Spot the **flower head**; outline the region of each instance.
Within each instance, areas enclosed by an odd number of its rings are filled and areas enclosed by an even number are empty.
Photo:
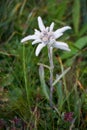
[[[64,114],[64,120],[70,122],[73,120],[73,112],[68,112]]]
[[[69,29],[71,29],[71,27],[67,26],[61,28],[56,30],[57,31],[53,31],[54,26],[54,22],[51,23],[50,27],[45,27],[42,20],[40,16],[38,18],[38,24],[40,31],[36,29],[35,28],[35,32],[34,35],[30,35],[26,37],[21,40],[22,43],[27,41],[30,40],[34,40],[32,43],[32,45],[39,43],[39,44],[36,49],[36,52],[35,53],[37,57],[44,46],[45,47],[46,45],[50,47],[53,47],[68,51],[70,51],[69,47],[66,43],[57,41],[55,40],[62,36],[65,31]]]

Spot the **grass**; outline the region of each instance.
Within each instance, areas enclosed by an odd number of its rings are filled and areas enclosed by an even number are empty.
[[[26,130],[71,130],[86,130],[87,126],[87,95],[86,91],[87,83],[87,61],[86,63],[87,55],[87,19],[86,10],[87,6],[84,4],[87,0],[81,1],[83,0],[74,1],[76,0],[57,0],[59,1],[53,0],[48,1],[46,0],[39,0],[39,2],[36,0],[29,1],[25,0],[23,1],[19,0],[4,1],[1,0],[0,12],[0,55],[0,129],[2,130],[6,129],[7,130],[15,129]],[[19,42],[25,35],[33,34],[34,28],[38,28],[37,21],[38,16],[42,16],[45,25],[49,25],[53,20],[55,23],[55,30],[60,27],[67,25],[70,25],[72,28],[72,30],[66,32],[60,40],[68,43],[71,49],[71,53],[64,52],[60,50],[54,49],[54,67],[55,65],[54,74],[54,81],[56,78],[55,74],[60,74],[69,67],[72,67],[64,76],[55,86],[53,94],[53,101],[55,106],[52,110],[49,104],[49,99],[47,98],[49,93],[49,69],[44,66],[44,79],[42,82],[41,75],[39,72],[39,67],[38,63],[47,64],[45,65],[49,66],[47,54],[47,50],[45,47],[42,51],[39,57],[35,57],[35,52],[36,46],[32,46],[30,41],[24,45]],[[72,121],[69,120],[72,119]]]

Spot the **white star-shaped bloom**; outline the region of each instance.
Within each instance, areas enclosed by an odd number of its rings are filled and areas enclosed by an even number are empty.
[[[65,31],[69,29],[71,29],[71,27],[67,26],[61,28],[56,30],[57,31],[53,31],[54,26],[54,22],[51,23],[50,27],[45,27],[42,20],[40,16],[38,18],[38,25],[40,30],[39,32],[36,28],[35,31],[34,35],[29,35],[22,39],[21,41],[22,43],[27,41],[30,40],[34,40],[32,43],[32,45],[39,43],[39,44],[36,49],[36,52],[35,53],[37,57],[44,46],[45,47],[46,45],[50,47],[53,47],[68,51],[70,51],[69,46],[68,47],[67,43],[62,42],[58,41],[55,40],[62,36]]]

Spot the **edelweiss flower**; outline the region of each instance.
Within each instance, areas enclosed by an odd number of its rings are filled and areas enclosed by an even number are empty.
[[[39,43],[39,44],[36,49],[36,52],[35,53],[37,57],[44,46],[45,48],[46,45],[50,47],[53,47],[68,51],[70,51],[69,47],[66,43],[57,41],[55,40],[62,36],[65,31],[69,29],[71,29],[71,27],[67,26],[61,28],[56,30],[57,31],[53,31],[54,26],[54,22],[51,23],[50,27],[45,27],[42,20],[40,16],[38,18],[38,25],[40,30],[39,32],[36,28],[35,31],[34,35],[30,35],[26,37],[21,40],[22,43],[27,41],[30,40],[34,40],[32,43],[32,45]]]

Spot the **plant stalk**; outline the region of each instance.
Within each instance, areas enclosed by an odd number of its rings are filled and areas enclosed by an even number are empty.
[[[29,106],[29,96],[28,91],[27,80],[26,67],[25,54],[25,46],[23,46],[23,69],[24,75],[25,87],[27,99],[28,104]]]
[[[48,54],[50,66],[50,106],[53,107],[53,88],[54,90],[52,83],[53,85],[53,71],[54,67],[53,62],[53,48],[48,46]]]

